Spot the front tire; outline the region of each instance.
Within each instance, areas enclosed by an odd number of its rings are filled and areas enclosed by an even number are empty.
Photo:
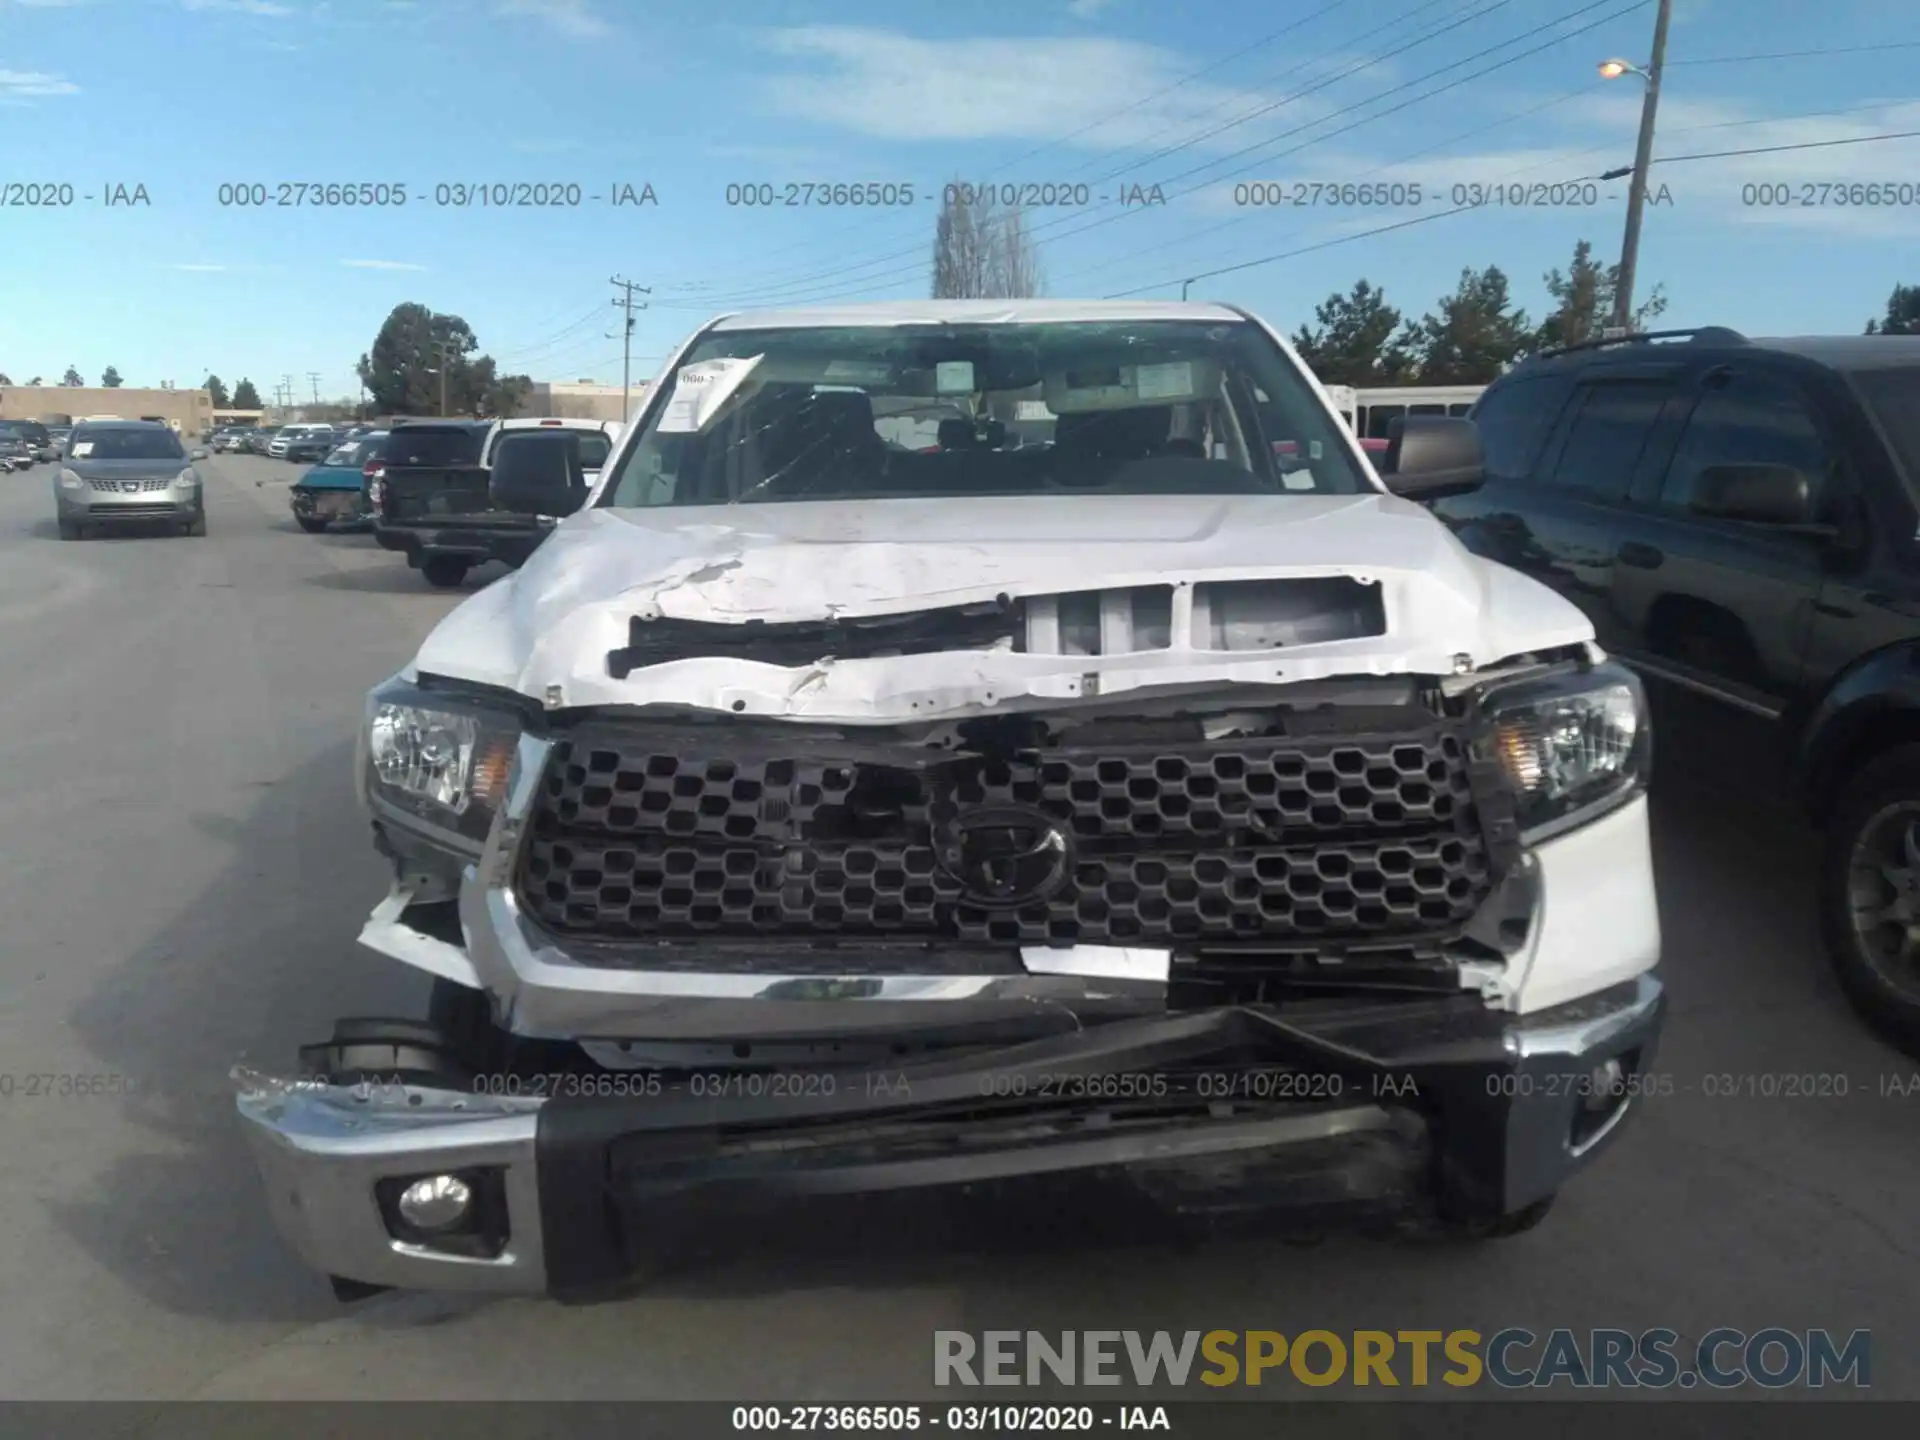
[[[81,526],[76,522],[63,519],[58,521],[58,528],[59,538],[64,541],[76,541],[83,538],[83,532]]]
[[[420,568],[428,583],[436,588],[455,588],[462,584],[470,567],[469,562],[463,559],[443,556],[436,556],[424,560]]]
[[[202,511],[194,517],[182,533],[189,537],[205,537],[208,533],[205,513]]]
[[[1851,1004],[1873,1029],[1908,1054],[1920,1057],[1920,745],[1903,745],[1870,760],[1846,781],[1828,820],[1820,899],[1822,927],[1835,976]]]

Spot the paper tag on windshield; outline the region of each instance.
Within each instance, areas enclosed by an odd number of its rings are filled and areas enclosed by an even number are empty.
[[[72,444],[71,453],[76,458],[84,458],[90,455],[94,448],[94,442],[84,441]]]
[[[725,358],[693,363],[682,368],[676,376],[674,389],[656,428],[660,433],[694,433],[704,429],[765,357]]]
[[[1193,392],[1193,368],[1190,362],[1142,365],[1136,368],[1136,392],[1141,399],[1157,399],[1178,396],[1191,396]]]
[[[1280,478],[1284,488],[1290,491],[1312,491],[1315,487],[1315,479],[1311,470],[1301,469],[1283,473]]]
[[[941,394],[972,394],[975,388],[974,367],[970,361],[942,361],[936,363],[936,391]]]

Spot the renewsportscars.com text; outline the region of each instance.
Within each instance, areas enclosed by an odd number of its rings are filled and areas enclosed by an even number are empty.
[[[935,1331],[934,1380],[937,1386],[1180,1386],[1343,1385],[1394,1387],[1619,1388],[1870,1387],[1871,1332],[1717,1328],[1691,1338],[1670,1329],[1555,1329],[1541,1333],[1514,1326],[1487,1334],[1473,1330],[1248,1331]]]

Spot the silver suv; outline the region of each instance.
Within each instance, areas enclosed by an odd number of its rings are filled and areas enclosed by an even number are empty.
[[[64,540],[84,539],[90,528],[127,523],[169,523],[188,536],[205,536],[207,532],[202,478],[190,462],[206,458],[206,450],[184,451],[179,438],[167,425],[129,421],[80,424],[73,430],[53,483],[60,537]]]

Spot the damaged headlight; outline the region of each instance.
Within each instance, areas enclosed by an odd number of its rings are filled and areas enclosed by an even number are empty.
[[[1643,690],[1635,674],[1621,666],[1607,662],[1584,670],[1523,681],[1497,689],[1482,699],[1482,743],[1486,756],[1499,764],[1517,800],[1517,822],[1524,841],[1538,841],[1592,819],[1638,792],[1647,781],[1651,757],[1651,736]]]
[[[370,807],[396,810],[427,828],[454,834],[475,845],[484,841],[496,809],[507,794],[509,773],[522,725],[510,708],[421,687],[397,678],[369,693],[361,737],[359,772],[362,795]]]

